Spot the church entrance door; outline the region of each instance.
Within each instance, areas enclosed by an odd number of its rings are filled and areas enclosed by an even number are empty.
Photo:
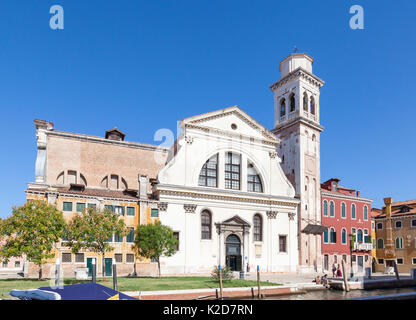
[[[233,271],[241,271],[242,266],[241,249],[241,242],[238,236],[237,236],[233,234],[227,237],[226,242],[226,265]]]

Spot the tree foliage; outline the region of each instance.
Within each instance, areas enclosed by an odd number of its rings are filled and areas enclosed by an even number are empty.
[[[55,256],[54,250],[54,245],[62,236],[66,224],[62,213],[54,206],[41,201],[36,201],[32,200],[19,207],[13,207],[11,216],[0,222],[0,235],[4,238],[5,242],[0,250],[0,254],[3,260],[7,260],[12,257],[17,257],[26,256],[28,260],[39,266],[39,279],[42,279],[42,265],[49,259]]]
[[[138,255],[146,258],[156,260],[158,264],[159,278],[161,274],[160,271],[160,257],[165,256],[172,256],[177,250],[178,241],[177,241],[171,228],[167,226],[162,225],[160,221],[156,221],[154,224],[140,225],[138,226],[135,239],[135,246]]]
[[[92,208],[88,208],[81,213],[77,215],[69,222],[67,232],[66,232],[68,239],[67,245],[72,248],[72,252],[76,253],[83,249],[101,253],[104,263],[105,252],[114,250],[109,241],[113,234],[117,234],[124,237],[128,231],[123,220],[119,218],[119,216],[108,209],[101,211]]]
[[[226,267],[222,267],[222,280],[226,281],[231,280],[234,278],[233,272],[229,266],[224,266]],[[220,277],[220,271],[218,267],[219,266],[215,266],[212,271],[211,274],[211,279],[218,281],[219,281]]]

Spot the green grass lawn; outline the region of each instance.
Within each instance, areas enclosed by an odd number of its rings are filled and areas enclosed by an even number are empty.
[[[208,277],[164,277],[160,278],[146,277],[133,278],[119,277],[118,280],[118,291],[148,291],[171,290],[191,289],[214,288],[219,288],[219,283]],[[45,286],[50,286],[51,284],[49,280],[15,279],[0,279],[0,299],[9,298],[9,292],[13,289],[34,289]],[[256,287],[258,282],[246,280],[236,279],[229,281],[223,281],[223,288],[238,287]],[[97,279],[97,282],[108,287],[112,288],[112,278],[108,277],[105,282],[101,279]],[[91,281],[81,281],[73,279],[65,279],[63,284],[72,284],[89,282]],[[279,284],[268,282],[261,282],[262,286],[280,285]]]

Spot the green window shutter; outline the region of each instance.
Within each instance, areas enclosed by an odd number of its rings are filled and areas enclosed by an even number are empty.
[[[127,216],[135,216],[135,207],[127,207]]]
[[[114,238],[114,242],[123,242],[123,237],[117,234],[115,234]]]
[[[105,210],[109,210],[114,213],[115,210],[113,205],[105,205]]]
[[[85,208],[85,203],[77,203],[76,206],[76,211],[79,212],[83,212],[83,211]]]
[[[95,210],[96,208],[96,204],[90,204],[90,202],[87,206],[87,207]]]
[[[157,209],[151,209],[151,217],[155,218],[159,217],[159,210]]]
[[[130,228],[130,233],[128,234],[126,238],[126,242],[134,242],[134,228],[130,227],[129,230]]]
[[[63,211],[68,211],[72,212],[72,202],[63,202]]]

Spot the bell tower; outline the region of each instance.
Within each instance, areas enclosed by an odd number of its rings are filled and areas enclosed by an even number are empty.
[[[280,62],[281,79],[269,87],[274,93],[274,127],[272,131],[280,138],[281,142],[277,148],[277,152],[281,160],[282,169],[295,188],[297,196],[301,199],[298,212],[298,226],[299,272],[305,272],[322,271],[321,242],[321,210],[320,179],[320,134],[324,128],[320,125],[320,105],[319,101],[320,89],[325,83],[312,73],[313,58],[306,53],[294,53]]]

